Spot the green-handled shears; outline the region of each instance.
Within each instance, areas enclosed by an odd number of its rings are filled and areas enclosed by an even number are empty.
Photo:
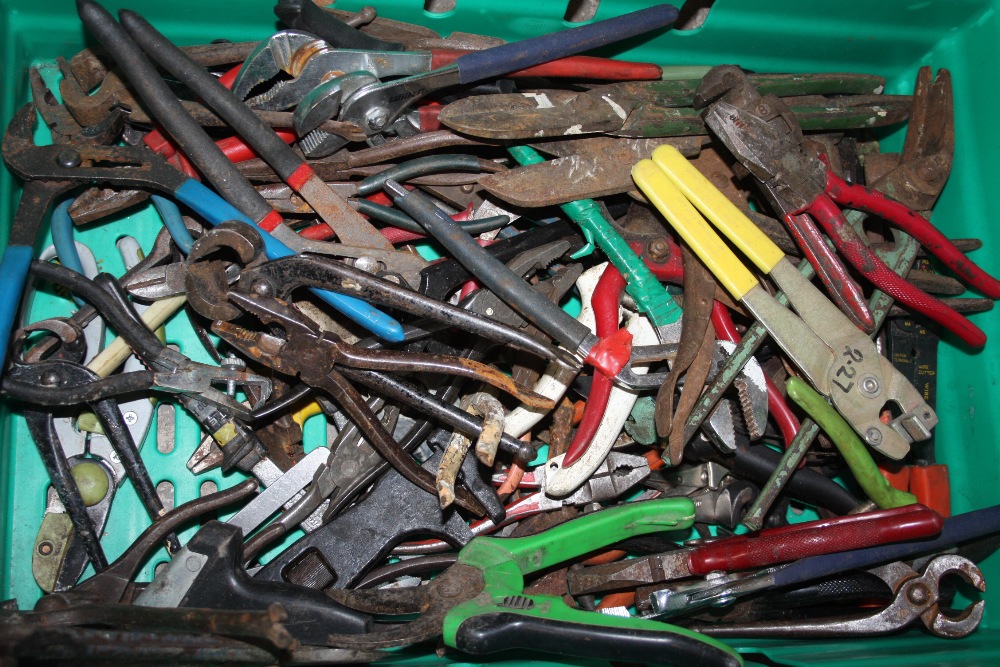
[[[448,646],[473,654],[487,654],[505,650],[532,650],[568,656],[658,664],[740,667],[744,662],[735,651],[717,640],[668,624],[631,617],[619,617],[571,608],[559,596],[524,594],[526,576],[631,537],[663,531],[686,529],[692,525],[695,513],[693,503],[685,497],[632,503],[596,512],[532,536],[519,538],[476,537],[461,551],[455,564],[425,586],[396,589],[327,591],[338,603],[374,614],[420,614],[417,620],[382,631],[358,635],[336,635],[329,638],[331,646],[355,648],[386,648],[407,645],[441,636]]]

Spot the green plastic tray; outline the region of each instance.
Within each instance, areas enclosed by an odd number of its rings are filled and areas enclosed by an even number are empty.
[[[995,82],[1000,72],[1000,24],[995,3],[988,0],[897,0],[808,3],[791,0],[717,0],[702,28],[661,33],[623,44],[602,54],[669,65],[734,63],[759,71],[864,71],[887,77],[887,93],[909,93],[919,66],[948,67],[953,75],[957,129],[954,171],[936,209],[934,222],[952,237],[980,236],[986,245],[974,258],[990,272],[1000,271],[999,237],[987,208],[996,187],[992,156],[1000,150],[1000,131],[993,125],[1000,94]],[[991,408],[999,399],[996,341],[979,353],[970,353],[945,341],[940,348],[938,458],[951,467],[954,512],[984,507],[1000,501],[1000,447]],[[990,590],[983,626],[971,637],[957,641],[935,639],[918,630],[896,637],[817,641],[736,642],[748,660],[793,665],[998,665],[996,595]],[[25,609],[40,595],[31,575],[30,553],[45,504],[46,475],[22,419],[0,406],[0,599],[15,598]],[[68,57],[88,43],[70,0],[0,0],[0,122],[5,127],[16,109],[29,99],[27,67],[61,55]],[[391,0],[376,4],[380,16],[424,24],[445,35],[453,31],[477,32],[517,40],[567,27],[563,2],[458,0],[456,9],[442,15],[425,12],[419,0]],[[181,46],[222,38],[238,41],[264,38],[276,29],[271,0],[244,0],[240,3],[177,0],[155,3],[105,3],[112,11],[126,5],[137,10]],[[241,476],[212,473],[194,478],[183,465],[201,438],[196,424],[177,409],[175,416],[176,446],[169,455],[157,451],[154,426],[142,452],[156,482],[171,481],[178,503],[196,496],[205,480],[227,487],[239,481]],[[90,245],[110,273],[123,271],[113,243],[127,232],[148,248],[160,225],[154,213],[147,210],[79,230],[76,239]],[[103,542],[112,559],[145,527],[147,519],[127,482],[116,497]],[[19,182],[0,169],[0,242],[4,244],[20,193]],[[198,360],[207,361],[184,318],[175,318],[167,325],[168,341]],[[29,317],[34,318],[71,313],[70,303],[53,294],[40,294]],[[604,19],[651,4],[633,0],[602,0],[595,18]],[[451,663],[427,651],[395,654],[393,661],[411,664]],[[307,448],[324,440],[323,418],[312,418],[306,426]],[[975,315],[972,319],[988,333],[997,331],[998,312]],[[1000,580],[1000,559],[993,557],[981,564],[989,581]],[[522,663],[544,663],[544,656],[520,653],[501,656]],[[901,147],[902,131],[885,137],[884,151]],[[371,2],[344,0],[336,7],[354,11]],[[148,579],[164,554],[153,557],[141,575]],[[47,238],[39,241],[38,251],[51,242]]]

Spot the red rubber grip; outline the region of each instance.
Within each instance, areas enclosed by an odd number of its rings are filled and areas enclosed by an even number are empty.
[[[936,535],[943,528],[943,518],[936,512],[922,505],[916,504],[903,507],[798,524],[763,531],[754,535],[735,536],[696,548],[688,557],[691,574],[704,575],[714,571],[733,571],[767,566],[808,557],[827,554]]]
[[[847,207],[870,213],[885,219],[916,239],[929,251],[966,282],[994,300],[1000,298],[1000,281],[988,274],[963,253],[931,223],[917,212],[879,192],[857,185],[851,185],[828,170],[827,175],[827,192],[833,200]]]
[[[659,80],[662,75],[662,69],[657,64],[624,61],[588,56],[572,56],[508,73],[506,77],[540,77],[575,78],[622,81],[631,80]],[[451,64],[458,58],[472,52],[467,50],[449,49],[432,49],[432,68],[436,69]]]
[[[240,139],[234,136],[218,140],[215,143],[232,163],[238,163],[259,157],[253,149]],[[293,132],[289,130],[276,130],[275,133],[286,143],[291,143],[297,139],[297,135]]]
[[[837,205],[825,194],[820,194],[806,209],[822,227],[848,262],[880,289],[918,313],[926,316],[949,330],[970,346],[978,348],[983,347],[986,341],[986,334],[966,318],[941,302],[917,288],[891,270],[859,237],[856,231],[846,220]]]
[[[436,102],[432,102],[418,106],[419,122],[421,132],[429,132],[441,130],[442,126],[439,120],[439,115],[444,106]]]
[[[876,327],[873,317],[868,308],[868,304],[860,287],[849,274],[810,217],[806,215],[786,215],[785,219],[786,225],[804,255],[816,271],[829,296],[845,314],[861,329],[867,333],[873,333]]]

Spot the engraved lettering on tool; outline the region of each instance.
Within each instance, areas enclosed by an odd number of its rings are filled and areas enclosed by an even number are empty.
[[[831,383],[835,385],[847,394],[854,386],[854,381],[849,381],[846,386],[837,380],[836,377],[843,376],[849,380],[855,377],[857,370],[853,366],[854,363],[861,363],[864,359],[863,352],[846,344],[842,357],[847,357],[846,361],[836,370],[835,377],[831,379]]]
[[[388,100],[388,104],[394,104],[401,101],[423,97],[428,91],[426,88],[420,87],[422,88],[408,90],[392,96]]]

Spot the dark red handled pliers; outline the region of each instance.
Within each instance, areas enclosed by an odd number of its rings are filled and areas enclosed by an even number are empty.
[[[803,134],[795,118],[780,99],[772,96],[761,97],[745,74],[735,68],[714,68],[703,80],[694,99],[697,106],[709,105],[704,114],[706,124],[742,163],[761,183],[771,198],[782,203],[782,215],[810,214],[823,229],[850,264],[877,287],[910,308],[947,328],[972,347],[985,345],[986,335],[962,315],[915,287],[893,271],[875,254],[847,221],[839,205],[879,216],[918,240],[946,266],[969,284],[992,298],[1000,298],[1000,282],[986,273],[959,250],[927,220],[908,207],[868,188],[849,184],[832,172],[822,158],[805,146]]]

